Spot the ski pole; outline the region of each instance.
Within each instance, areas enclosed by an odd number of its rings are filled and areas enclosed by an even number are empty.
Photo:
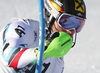
[[[39,34],[39,48],[38,53],[37,64],[36,68],[35,73],[41,73],[42,68],[42,64],[43,58],[44,49],[45,35],[45,20],[44,11],[45,13],[44,9],[45,11],[44,6],[44,0],[38,0],[39,8],[39,19],[40,23],[40,27],[39,31],[40,29]]]

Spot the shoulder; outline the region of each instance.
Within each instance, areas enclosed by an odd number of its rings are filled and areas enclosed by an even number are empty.
[[[23,26],[21,27],[24,27],[21,29],[25,28],[24,29],[31,27],[34,27],[32,26],[37,27],[39,26],[39,22],[35,20],[31,19],[21,18],[23,19],[14,19],[9,22],[10,26],[10,27],[14,28]]]
[[[3,40],[6,39],[10,38],[23,39],[24,42],[27,42],[31,40],[32,41],[36,38],[36,34],[35,36],[36,33],[38,37],[39,33],[39,22],[35,20],[29,19],[14,19],[12,20],[11,20],[3,30],[2,33]],[[30,43],[31,43],[31,42],[30,41]]]
[[[31,19],[27,19],[25,18],[23,19],[12,19],[7,25],[4,29],[5,30],[7,31],[5,32],[10,32],[7,34],[12,34],[16,33],[19,34],[24,33],[22,34],[26,33],[30,33],[28,32],[33,33],[31,32],[39,30],[39,22],[35,20]]]

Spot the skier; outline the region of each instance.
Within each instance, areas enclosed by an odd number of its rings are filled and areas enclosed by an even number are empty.
[[[45,47],[43,64],[42,69],[42,73],[63,73],[64,66],[64,62],[63,57],[71,48],[72,47],[74,47],[76,39],[76,35],[77,33],[81,31],[85,22],[86,16],[86,10],[84,1],[82,0],[45,0],[44,2],[45,6],[46,20],[46,43]],[[14,19],[9,22],[5,28],[1,31],[2,37],[3,38],[2,41],[3,45],[2,50],[2,57],[3,63],[1,67],[3,72],[6,73],[34,73],[35,71],[36,64],[32,65],[32,63],[37,57],[38,50],[39,36],[39,22],[31,19],[27,19],[23,18],[25,19]],[[74,34],[75,36],[73,36]],[[75,41],[74,39],[75,37]],[[73,41],[73,45],[72,43]],[[57,44],[58,43],[60,44]]]

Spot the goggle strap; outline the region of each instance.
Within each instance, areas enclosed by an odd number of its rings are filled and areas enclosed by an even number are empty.
[[[62,11],[61,13],[60,11],[56,18],[56,20],[57,22],[59,18],[62,14]]]

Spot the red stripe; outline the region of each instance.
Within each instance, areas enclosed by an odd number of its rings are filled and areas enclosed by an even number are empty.
[[[27,49],[28,48],[24,49],[19,52],[18,53],[14,58],[10,64],[9,67],[12,67],[17,68],[18,63],[21,56]]]

